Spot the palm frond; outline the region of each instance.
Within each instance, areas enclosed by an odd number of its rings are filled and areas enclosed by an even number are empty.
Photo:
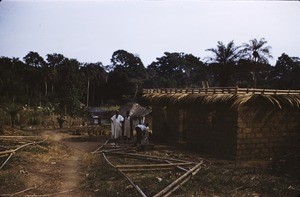
[[[174,94],[152,93],[150,94],[146,94],[142,97],[151,103],[163,105],[183,105],[181,106],[190,105],[201,105],[205,106],[210,105],[225,104],[232,108],[237,108],[240,106],[255,106],[259,108],[278,109],[282,109],[287,107],[296,108],[300,108],[300,95],[267,95],[259,94],[261,95],[253,94],[207,94],[203,93],[195,94],[191,94],[187,93],[183,94],[179,93]]]

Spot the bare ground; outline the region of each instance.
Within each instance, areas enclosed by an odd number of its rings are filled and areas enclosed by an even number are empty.
[[[47,138],[47,141],[37,145],[29,146],[17,152],[0,171],[0,196],[5,196],[5,194],[13,194],[13,196],[125,196],[139,196],[138,193],[122,175],[108,165],[101,155],[91,154],[91,151],[95,150],[106,141],[107,136],[91,136],[83,132],[80,136],[71,135],[73,130],[56,130],[24,131],[18,130],[12,131],[8,130],[4,135],[37,135],[42,139]],[[145,154],[175,158],[198,162],[204,159],[204,164],[199,172],[190,180],[177,191],[172,196],[295,196],[299,196],[300,192],[300,184],[299,177],[289,174],[274,172],[270,167],[264,163],[257,165],[250,162],[237,164],[236,162],[207,158],[203,159],[200,155],[171,147],[156,145],[154,149],[143,152]],[[165,172],[161,172],[157,171],[148,173],[129,173],[128,175],[147,195],[152,196],[180,176],[181,172],[172,170]],[[15,139],[12,141],[0,140],[1,145],[11,148],[24,144],[26,140]],[[125,157],[125,159],[113,156],[109,156],[109,160],[115,164],[126,163],[131,164],[139,162]],[[0,158],[0,165],[1,165],[4,158]]]

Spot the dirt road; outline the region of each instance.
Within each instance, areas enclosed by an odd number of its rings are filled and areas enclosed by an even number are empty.
[[[54,165],[56,171],[58,170],[60,173],[60,178],[59,182],[60,182],[57,193],[63,194],[63,196],[76,196],[87,195],[82,193],[81,182],[79,181],[83,180],[85,175],[83,162],[85,162],[84,159],[94,150],[98,148],[99,142],[91,141],[85,141],[89,139],[89,138],[82,136],[73,136],[69,134],[50,131],[45,131],[42,135],[46,138],[52,139],[56,142],[62,145],[66,149],[68,154],[65,154],[59,161],[53,162],[59,164],[56,166]]]
[[[24,190],[29,189],[28,191],[22,192],[19,196],[33,195],[54,196],[93,196],[91,191],[86,191],[84,185],[84,181],[87,175],[86,168],[87,163],[91,157],[91,151],[97,150],[98,145],[102,143],[99,137],[83,135],[76,136],[68,132],[62,132],[55,130],[46,130],[40,133],[41,138],[48,140],[43,144],[29,147],[26,149],[15,154],[2,171],[0,178],[0,182],[3,182],[0,187],[0,196],[4,194],[14,194]]]

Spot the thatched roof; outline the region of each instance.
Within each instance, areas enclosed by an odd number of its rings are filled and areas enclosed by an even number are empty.
[[[125,117],[126,115],[126,113],[128,110],[132,118],[139,118],[147,116],[152,110],[150,108],[146,108],[142,106],[137,103],[131,102],[130,102],[126,104],[122,106],[121,106],[120,110],[120,114]]]
[[[231,107],[236,108],[242,105],[261,105],[279,108],[280,109],[287,107],[300,108],[300,95],[294,94],[278,94],[269,95],[271,94],[266,95],[262,94],[233,94],[229,93],[223,94],[215,93],[217,94],[211,93],[207,94],[203,93],[195,93],[197,94],[189,93],[175,93],[171,94],[159,93],[149,93],[142,96],[147,101],[151,103],[165,105],[173,104],[178,105],[208,105],[225,104]]]

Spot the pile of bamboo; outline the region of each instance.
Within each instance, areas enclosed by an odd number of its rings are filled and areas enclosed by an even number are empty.
[[[4,147],[1,147],[7,149],[3,151],[0,151],[0,157],[7,157],[0,167],[0,171],[4,166],[16,152],[23,148],[24,148],[30,145],[34,145],[39,144],[46,141],[46,139],[36,142],[34,141],[24,143],[26,144],[21,145],[14,149],[8,149]],[[28,139],[35,138],[35,139],[38,137],[34,136],[1,136],[1,140],[14,139],[19,139],[30,138]]]
[[[178,189],[200,170],[203,164],[203,160],[198,163],[178,159],[162,157],[144,154],[140,154],[127,151],[132,149],[133,151],[134,147],[124,147],[120,148],[117,146],[111,148],[107,148],[108,147],[112,147],[107,144],[108,140],[95,151],[91,153],[95,153],[93,154],[101,153],[104,158],[109,165],[113,168],[121,173],[131,184],[139,193],[141,196],[145,197],[147,196],[139,186],[129,177],[128,173],[133,172],[145,172],[145,171],[149,172],[169,170],[175,169],[175,168],[184,172],[184,174],[182,175],[162,190],[157,193],[154,197],[169,196]],[[116,156],[119,158],[133,158],[135,159],[155,162],[157,163],[137,164],[113,164],[108,158],[108,156]],[[101,149],[106,147],[105,150],[101,150]]]

